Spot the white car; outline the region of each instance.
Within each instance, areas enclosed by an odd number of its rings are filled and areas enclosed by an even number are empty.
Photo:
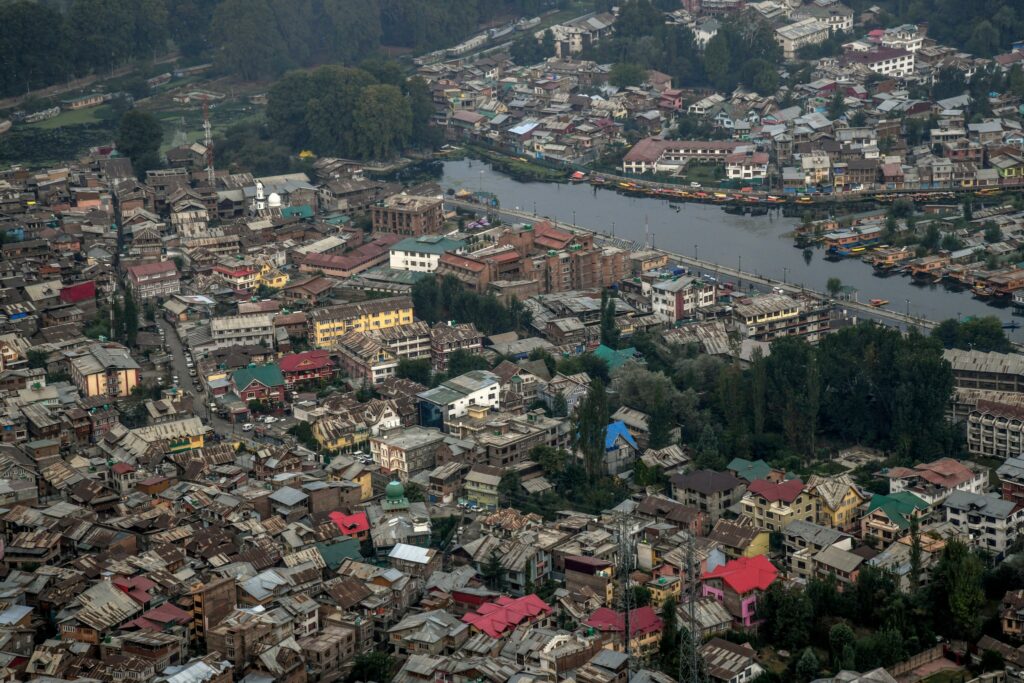
[[[250,431],[254,429],[254,424],[252,423],[244,423],[242,426],[242,430],[245,431]]]
[[[701,184],[698,182],[690,182],[690,187],[696,189],[697,189],[701,188]]]
[[[278,419],[273,416],[266,416],[263,418],[263,422],[267,424],[271,424],[277,421],[277,420]]]

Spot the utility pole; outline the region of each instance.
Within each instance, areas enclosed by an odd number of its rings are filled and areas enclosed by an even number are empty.
[[[633,568],[633,549],[629,529],[629,516],[623,512],[618,515],[617,522],[618,546],[618,568],[620,595],[620,603],[624,617],[624,629],[623,634],[625,654],[628,660],[626,683],[630,682],[635,663],[631,646],[631,632],[630,615],[633,599],[630,583],[630,574]]]

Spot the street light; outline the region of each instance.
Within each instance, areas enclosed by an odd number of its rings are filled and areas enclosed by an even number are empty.
[[[911,301],[908,297],[906,300],[905,298],[906,308],[906,315],[908,319],[910,316],[910,305]]]
[[[738,273],[742,273],[742,256],[738,254]]]
[[[698,244],[695,243],[694,246],[695,260],[699,260],[699,249]]]
[[[572,212],[572,222],[574,228],[576,225],[576,213],[574,209]]]
[[[787,284],[788,267],[784,267],[783,270],[784,275],[784,279],[783,280],[784,284]]]

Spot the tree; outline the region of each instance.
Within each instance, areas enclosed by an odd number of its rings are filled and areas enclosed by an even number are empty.
[[[552,416],[560,418],[568,416],[568,407],[566,399],[563,393],[559,392],[554,397],[552,400],[552,409],[551,407]]]
[[[616,311],[615,294],[606,288],[602,293],[600,326],[601,324],[601,343],[613,349],[617,349],[620,335],[616,322]]]
[[[810,638],[810,629],[813,613],[810,599],[802,589],[794,587],[787,587],[777,582],[768,588],[758,606],[760,616],[764,621],[763,627],[766,637],[778,647],[794,651],[806,646]]]
[[[630,587],[632,591],[632,608],[645,607],[650,605],[652,595],[650,590],[644,586],[635,585]]]
[[[969,223],[973,220],[973,204],[971,196],[966,196],[962,203],[962,214],[965,221]]]
[[[837,88],[829,104],[827,115],[829,119],[834,120],[842,118],[846,112],[846,107],[843,94],[837,85]]]
[[[417,359],[401,358],[396,368],[396,377],[404,379],[408,379],[429,387],[431,378],[431,364],[429,359]]]
[[[575,446],[583,456],[585,470],[590,481],[595,482],[604,474],[605,440],[609,419],[608,399],[604,383],[600,380],[593,380],[586,395],[577,405],[574,422]]]
[[[139,311],[130,288],[125,292],[123,308],[123,320],[124,340],[126,345],[130,348],[135,348],[139,326]]]
[[[1003,237],[1002,232],[998,224],[993,221],[987,221],[983,224],[984,234],[984,238],[987,243],[996,243],[1002,241]]]
[[[411,502],[423,502],[427,499],[423,488],[420,484],[409,481],[404,486],[404,493],[406,498]]]
[[[457,349],[448,356],[448,373],[450,377],[456,377],[475,370],[490,370],[490,365],[486,359],[482,356],[465,349]]]
[[[661,671],[674,677],[678,675],[680,654],[680,643],[677,610],[677,600],[670,595],[664,601],[661,607],[661,616],[663,624],[662,635],[659,645],[658,660],[658,666]]]
[[[834,298],[837,296],[842,289],[842,283],[840,279],[836,277],[831,277],[827,280],[826,287],[831,296]]]
[[[811,648],[805,648],[801,656],[796,665],[795,672],[797,680],[803,683],[806,683],[815,678],[820,669],[820,665],[816,656]]]
[[[723,32],[719,32],[709,40],[705,48],[704,59],[704,67],[708,80],[717,87],[726,81],[730,67],[730,48],[728,40]]]
[[[26,358],[30,369],[46,368],[49,355],[45,350],[31,348],[27,351]]]
[[[944,348],[956,348],[968,350],[977,350],[986,352],[993,351],[1004,353],[1012,352],[1013,346],[1002,328],[1002,323],[1000,319],[994,316],[986,316],[962,322],[952,319],[944,320],[932,330],[931,337],[939,341]]]
[[[849,660],[850,648],[855,643],[855,634],[848,624],[841,622],[832,626],[829,631],[829,649],[831,660],[831,666],[832,670],[836,671],[853,668],[854,662]]]
[[[928,224],[925,235],[921,241],[922,246],[929,251],[933,251],[939,248],[941,238],[941,234],[938,225],[933,222]]]
[[[361,158],[380,160],[387,160],[397,155],[409,141],[412,131],[412,112],[409,102],[398,88],[392,85],[370,85],[363,90],[355,110],[356,149]]]
[[[145,171],[160,167],[159,148],[162,141],[163,134],[160,122],[152,114],[136,109],[132,109],[125,113],[120,122],[116,142],[117,149],[131,160],[135,172],[141,178],[145,178]]]
[[[371,652],[357,655],[354,660],[354,665],[347,679],[348,683],[353,683],[365,681],[372,681],[381,682],[391,680],[391,673],[393,666],[393,661],[390,654],[378,651]]]
[[[758,93],[766,96],[773,94],[778,90],[779,78],[776,66],[764,59],[752,59],[744,63],[740,73],[740,81]]]
[[[484,581],[485,585],[492,590],[504,590],[506,582],[506,570],[502,564],[501,559],[496,549],[493,548],[486,562],[481,568],[481,577]]]
[[[985,598],[982,586],[983,565],[977,555],[963,542],[955,539],[948,541],[934,570],[931,588],[935,622],[948,636],[974,642],[980,630]]]
[[[919,521],[917,515],[912,515],[910,522],[911,548],[910,553],[910,578],[911,593],[916,594],[920,586],[921,574],[923,568],[922,561],[922,549],[920,535]]]
[[[634,63],[622,62],[614,64],[609,74],[609,83],[616,87],[623,88],[633,86],[639,86],[643,84],[646,78],[646,71],[639,65]]]

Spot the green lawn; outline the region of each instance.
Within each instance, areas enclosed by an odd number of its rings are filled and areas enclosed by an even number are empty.
[[[101,105],[99,106],[63,112],[55,118],[27,125],[31,127],[43,129],[49,129],[58,128],[63,126],[83,124],[96,123],[102,120],[104,114],[110,110],[109,105]]]

